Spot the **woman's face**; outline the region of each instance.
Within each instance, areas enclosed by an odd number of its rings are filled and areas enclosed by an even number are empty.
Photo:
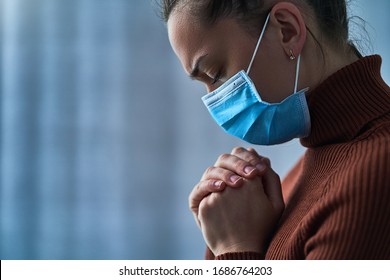
[[[201,24],[190,14],[189,9],[179,9],[172,13],[168,22],[168,33],[170,42],[174,51],[180,60],[185,71],[192,79],[198,80],[205,84],[208,92],[215,90],[224,82],[241,70],[247,70],[256,46],[258,39],[251,34],[240,24],[235,20],[230,18],[219,20],[211,28]],[[269,102],[279,102],[288,96],[292,94],[294,85],[296,60],[294,64],[286,54],[282,46],[279,42],[283,36],[277,26],[270,20],[259,48],[249,75],[263,100]],[[259,35],[263,26],[264,22],[259,22]]]

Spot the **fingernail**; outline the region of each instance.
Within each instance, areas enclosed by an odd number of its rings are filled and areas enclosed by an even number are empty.
[[[241,179],[241,177],[236,175],[232,175],[230,178],[231,182],[236,183]]]
[[[267,168],[266,167],[264,163],[260,163],[256,165],[256,167],[259,171],[263,171]]]
[[[217,190],[218,189],[222,188],[222,186],[224,182],[220,181],[216,181],[215,183],[214,181],[214,186]]]
[[[248,174],[252,173],[255,169],[255,168],[251,166],[247,166],[244,168],[244,172],[247,174]]]

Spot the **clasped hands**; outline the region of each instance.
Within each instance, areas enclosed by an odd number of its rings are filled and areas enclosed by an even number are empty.
[[[272,170],[269,160],[261,156],[252,148],[247,149],[239,147],[234,149],[231,154],[224,154],[219,157],[214,166],[208,168],[204,173],[200,181],[194,188],[189,197],[189,206],[208,246],[215,256],[227,253],[240,252],[255,252],[264,254],[267,246],[267,241],[283,211],[284,207],[279,176]]]

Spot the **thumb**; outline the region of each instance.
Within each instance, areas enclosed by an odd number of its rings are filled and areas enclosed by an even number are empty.
[[[277,173],[275,173],[273,169],[268,165],[262,177],[263,184],[264,188],[264,191],[268,198],[269,198],[270,202],[274,208],[279,210],[282,211],[284,210],[284,204],[281,186],[281,183],[280,178]]]

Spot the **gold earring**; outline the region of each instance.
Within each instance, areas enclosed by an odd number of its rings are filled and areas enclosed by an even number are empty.
[[[296,57],[295,56],[292,50],[290,48],[290,60],[295,60]]]

